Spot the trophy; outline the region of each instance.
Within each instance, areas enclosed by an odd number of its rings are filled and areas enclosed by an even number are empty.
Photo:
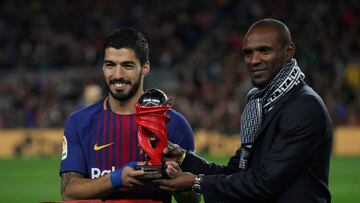
[[[144,165],[138,165],[134,168],[137,170],[143,170],[145,173],[137,179],[146,180],[150,180],[166,178],[165,167],[162,165],[161,160],[163,150],[168,144],[168,137],[166,124],[170,119],[165,113],[171,108],[170,104],[170,100],[165,93],[160,90],[156,89],[151,89],[144,93],[140,98],[136,106],[136,121],[138,125],[138,141],[142,151],[146,154],[149,159]]]

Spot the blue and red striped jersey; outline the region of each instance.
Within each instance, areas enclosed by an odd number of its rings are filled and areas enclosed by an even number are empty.
[[[138,126],[135,120],[135,115],[121,115],[111,112],[107,98],[92,105],[83,108],[71,114],[67,120],[64,132],[62,159],[60,167],[60,173],[71,171],[80,173],[89,178],[94,179],[119,168],[131,161],[144,161],[145,157],[139,151],[137,138]],[[172,109],[166,113],[171,118],[167,126],[169,141],[177,144],[183,148],[190,151],[194,151],[194,141],[192,129],[183,115]],[[138,199],[149,198],[166,202],[171,201],[171,196],[166,192],[154,187],[148,187],[135,189],[132,191],[120,189],[118,193],[114,198]]]

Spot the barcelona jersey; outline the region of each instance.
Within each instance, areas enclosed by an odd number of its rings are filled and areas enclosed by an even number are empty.
[[[131,161],[146,161],[145,157],[140,152],[137,138],[138,126],[135,120],[135,114],[125,115],[120,115],[111,111],[107,98],[92,105],[83,108],[71,114],[67,120],[64,132],[62,159],[60,167],[60,174],[66,172],[71,171],[81,173],[87,178],[94,179],[118,169]],[[167,123],[168,137],[169,141],[176,144],[189,151],[194,151],[194,141],[192,129],[186,119],[177,111],[170,109],[167,113],[171,120]],[[149,198],[166,202],[171,202],[171,196],[166,192],[154,187],[147,186],[142,188],[130,189],[121,188],[115,196],[109,198],[124,199],[142,199]]]

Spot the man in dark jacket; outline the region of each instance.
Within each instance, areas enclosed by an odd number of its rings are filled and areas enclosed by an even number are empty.
[[[264,19],[257,22],[250,27],[243,40],[243,48],[244,60],[252,80],[254,88],[250,90],[247,96],[247,103],[241,119],[241,145],[234,156],[230,158],[229,163],[225,166],[209,163],[194,154],[186,152],[175,145],[170,145],[164,153],[168,158],[175,157],[178,162],[167,161],[167,172],[173,179],[159,181],[160,187],[169,191],[193,190],[202,194],[206,202],[302,202],[330,202],[331,198],[328,186],[329,166],[332,141],[332,127],[328,112],[320,96],[304,82],[304,75],[294,59],[295,47],[291,39],[290,32],[285,24],[275,19]]]

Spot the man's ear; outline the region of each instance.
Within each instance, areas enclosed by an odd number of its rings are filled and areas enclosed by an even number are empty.
[[[148,61],[144,63],[142,70],[142,76],[146,76],[150,71],[150,62]]]
[[[287,60],[289,60],[293,58],[294,57],[296,48],[294,43],[292,42],[291,42],[287,45],[286,50]]]

